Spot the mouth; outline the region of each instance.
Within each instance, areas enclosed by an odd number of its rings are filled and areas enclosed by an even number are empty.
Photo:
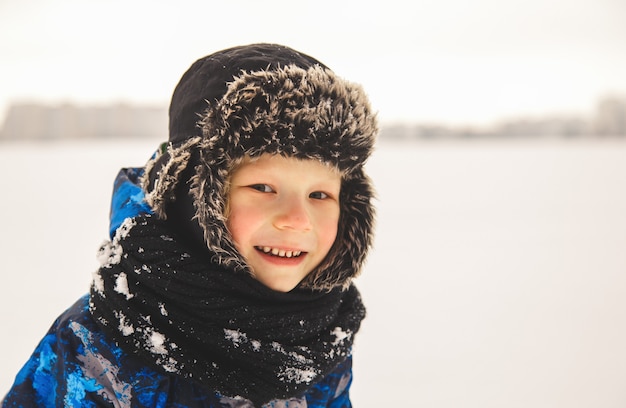
[[[280,258],[297,258],[307,253],[302,251],[296,250],[288,250],[277,248],[266,246],[256,246],[255,249],[267,255],[274,256]]]

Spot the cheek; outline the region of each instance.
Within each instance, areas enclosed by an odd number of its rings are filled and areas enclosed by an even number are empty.
[[[240,245],[248,240],[254,223],[254,214],[250,211],[238,211],[237,209],[231,208],[229,216],[226,222],[227,227],[235,244]]]
[[[327,217],[322,221],[319,229],[318,230],[318,235],[320,243],[320,246],[324,248],[326,252],[328,252],[336,239],[337,235],[339,218],[338,215],[334,217]]]

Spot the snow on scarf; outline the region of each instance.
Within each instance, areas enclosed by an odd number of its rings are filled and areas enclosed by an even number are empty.
[[[117,230],[113,239],[102,246],[99,256],[102,266],[95,274],[92,286],[90,310],[105,332],[129,353],[133,353],[164,370],[192,379],[223,395],[246,398],[256,405],[299,395],[330,372],[350,354],[354,335],[358,330],[365,313],[358,291],[353,285],[346,290],[336,289],[327,292],[299,289],[286,293],[273,291],[246,274],[223,269],[209,262],[210,255],[193,253],[183,246],[167,223],[148,213],[125,220]]]

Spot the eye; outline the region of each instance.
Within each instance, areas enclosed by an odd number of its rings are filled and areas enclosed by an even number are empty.
[[[323,200],[329,198],[329,195],[325,193],[320,191],[315,191],[317,192],[311,192],[313,193],[309,194],[309,197],[313,199]]]
[[[248,186],[248,187],[263,193],[270,193],[274,192],[270,186],[266,184],[255,184]]]

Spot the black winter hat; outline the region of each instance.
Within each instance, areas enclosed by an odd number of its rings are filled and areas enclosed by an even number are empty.
[[[199,245],[209,250],[213,261],[223,266],[254,274],[236,249],[226,225],[225,211],[229,176],[232,169],[246,157],[257,157],[265,153],[319,161],[333,166],[341,172],[340,216],[337,237],[327,257],[301,282],[300,286],[323,290],[347,286],[360,271],[373,239],[374,210],[372,205],[373,189],[363,167],[372,150],[378,129],[375,115],[371,110],[368,99],[360,86],[341,79],[323,64],[311,57],[284,46],[272,44],[254,44],[223,50],[196,61],[182,77],[174,92],[170,107],[170,129],[169,144],[147,164],[144,185],[147,201],[158,216],[172,220],[172,224]]]
[[[183,142],[189,138],[198,135],[198,125],[199,115],[207,110],[207,103],[214,104],[222,98],[227,90],[228,83],[232,82],[234,77],[244,72],[275,69],[287,65],[292,64],[302,68],[308,68],[315,65],[324,66],[315,59],[284,46],[268,44],[255,44],[257,45],[235,47],[221,51],[197,60],[182,76],[173,94],[169,110],[169,141],[173,143]]]

